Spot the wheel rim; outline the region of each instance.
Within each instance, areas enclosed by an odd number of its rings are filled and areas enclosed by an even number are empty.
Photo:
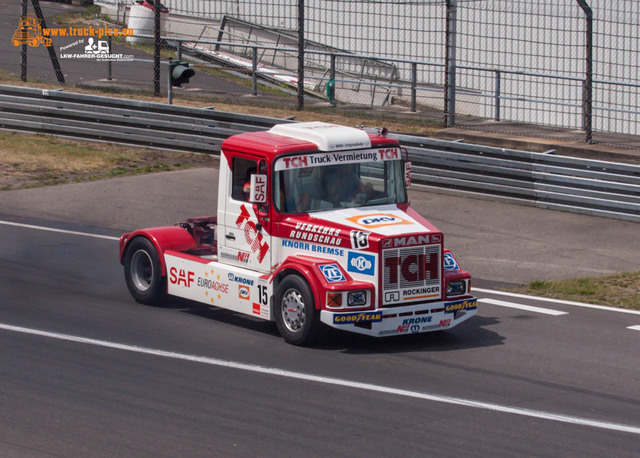
[[[282,299],[282,316],[285,326],[292,332],[299,332],[304,326],[306,316],[305,311],[305,306],[301,293],[294,289],[289,289],[284,295]]]
[[[130,270],[132,282],[139,291],[146,291],[151,287],[153,276],[153,264],[150,255],[144,250],[138,250],[133,255],[131,261],[131,270]]]

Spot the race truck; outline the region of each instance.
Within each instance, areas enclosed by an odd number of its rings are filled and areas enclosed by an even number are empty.
[[[139,230],[120,236],[119,251],[128,289],[138,303],[157,304],[173,295],[274,322],[287,343],[299,345],[311,342],[323,324],[346,331],[381,337],[448,329],[472,317],[477,311],[477,299],[470,294],[470,275],[460,267],[452,252],[444,248],[444,235],[409,206],[407,189],[411,179],[406,150],[383,130],[347,127],[319,122],[277,124],[267,131],[243,133],[226,139],[221,146],[218,192],[217,216],[192,218],[176,225]]]

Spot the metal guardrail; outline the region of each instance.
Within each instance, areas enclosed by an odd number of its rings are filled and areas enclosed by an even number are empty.
[[[640,222],[640,166],[558,156],[547,153],[535,153],[412,136],[391,134],[407,148],[412,162],[412,179],[417,188],[436,189],[442,192],[480,194],[489,198],[545,208],[636,221]],[[191,108],[157,103],[28,88],[0,85],[0,128],[181,151],[218,154],[223,139],[238,133],[266,129],[277,123],[294,121],[215,111],[210,108]]]
[[[57,90],[46,90],[0,85],[0,128],[143,146],[154,147],[171,150],[202,153],[218,153],[223,140],[232,135],[243,132],[261,130],[286,120],[214,111],[210,108],[193,108],[150,102],[64,92]]]

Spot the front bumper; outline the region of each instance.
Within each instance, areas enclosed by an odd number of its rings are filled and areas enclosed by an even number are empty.
[[[477,313],[477,300],[474,296],[465,299],[413,305],[409,306],[380,309],[362,312],[334,312],[325,310],[321,310],[321,321],[326,324],[337,329],[378,337],[427,332],[451,328],[472,317]]]

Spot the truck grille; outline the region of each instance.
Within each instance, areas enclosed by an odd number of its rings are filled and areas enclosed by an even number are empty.
[[[383,292],[382,296],[383,304],[390,304],[402,305],[410,302],[436,300],[441,298],[441,283],[440,279],[441,265],[441,244],[436,244],[418,246],[395,248],[383,250],[382,258],[383,278]]]

